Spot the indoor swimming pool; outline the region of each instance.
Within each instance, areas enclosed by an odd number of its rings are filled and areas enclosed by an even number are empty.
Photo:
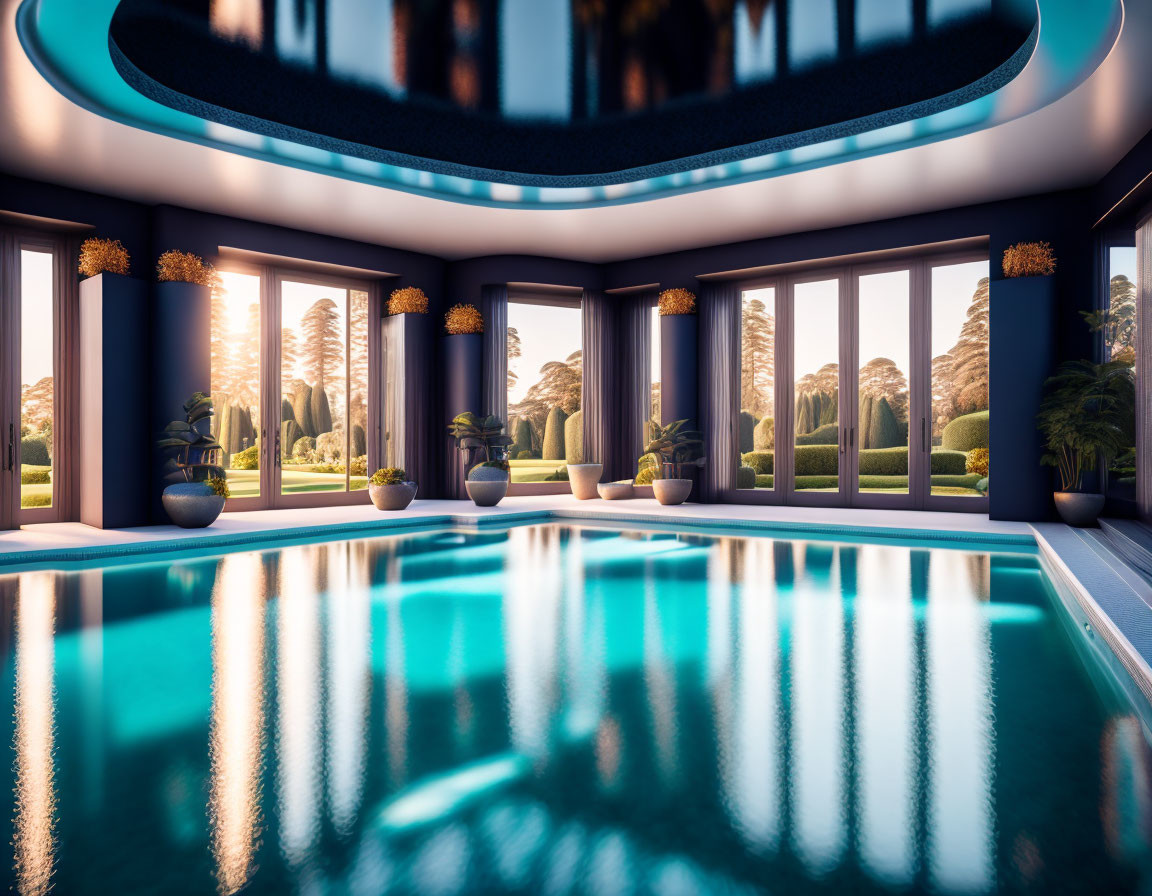
[[[275,544],[204,556],[170,555],[0,575],[4,743],[10,745],[5,886],[20,894],[389,893],[643,894],[862,893],[1146,893],[1152,880],[1152,761],[1138,713],[1082,645],[1034,548],[889,539],[862,541],[548,524],[489,529],[425,529],[372,538]]]

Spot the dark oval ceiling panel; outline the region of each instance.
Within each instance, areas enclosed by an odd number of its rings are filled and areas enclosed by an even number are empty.
[[[111,24],[110,45],[118,71],[134,88],[154,100],[208,120],[345,154],[451,175],[531,186],[578,186],[612,184],[744,159],[903,122],[966,103],[1002,87],[1024,67],[1035,36],[1035,6],[1006,0],[325,0],[121,0]]]

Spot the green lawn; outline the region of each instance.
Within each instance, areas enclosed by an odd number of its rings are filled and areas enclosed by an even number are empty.
[[[26,508],[51,506],[52,500],[52,484],[50,483],[21,484],[21,507]],[[32,465],[22,464],[20,473],[51,471],[51,466]]]
[[[937,475],[931,477],[932,495],[957,495],[980,496],[975,487],[982,477],[976,473],[963,475]],[[859,483],[861,492],[906,493],[908,488],[908,480],[906,476],[862,476]],[[838,490],[838,476],[797,476],[796,481],[796,490],[833,492]],[[774,477],[770,475],[757,475],[756,480],[756,488],[773,488]]]
[[[545,480],[558,469],[566,464],[563,460],[549,460],[531,459],[529,460],[513,460],[509,461],[511,468],[510,482],[517,483],[540,482]]]
[[[314,473],[308,466],[284,465],[281,472],[282,490],[283,494],[294,494],[315,492],[344,491],[345,474]],[[259,496],[259,470],[229,470],[227,476],[231,497],[236,498]],[[367,478],[354,476],[351,480],[352,491],[367,488]]]

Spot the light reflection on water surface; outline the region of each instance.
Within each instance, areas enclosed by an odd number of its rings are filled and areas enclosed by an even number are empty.
[[[1149,754],[1136,720],[1097,690],[1069,644],[1034,557],[881,544],[777,541],[534,526],[494,532],[417,534],[68,573],[35,572],[0,578],[13,759],[10,886],[17,893],[473,893],[1141,892],[1148,880]]]

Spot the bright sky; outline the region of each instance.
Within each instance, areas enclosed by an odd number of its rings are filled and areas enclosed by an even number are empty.
[[[1135,247],[1111,247],[1110,252],[1110,278],[1122,274],[1134,283],[1137,279],[1137,256]]]
[[[579,307],[548,306],[509,302],[508,307],[508,327],[516,329],[520,338],[522,355],[510,363],[510,370],[518,374],[519,378],[514,388],[509,390],[508,402],[511,406],[522,400],[530,387],[540,380],[539,371],[543,365],[551,361],[563,361],[582,347],[582,317]]]
[[[53,256],[51,252],[28,250],[21,251],[21,385],[32,385],[53,373]]]

